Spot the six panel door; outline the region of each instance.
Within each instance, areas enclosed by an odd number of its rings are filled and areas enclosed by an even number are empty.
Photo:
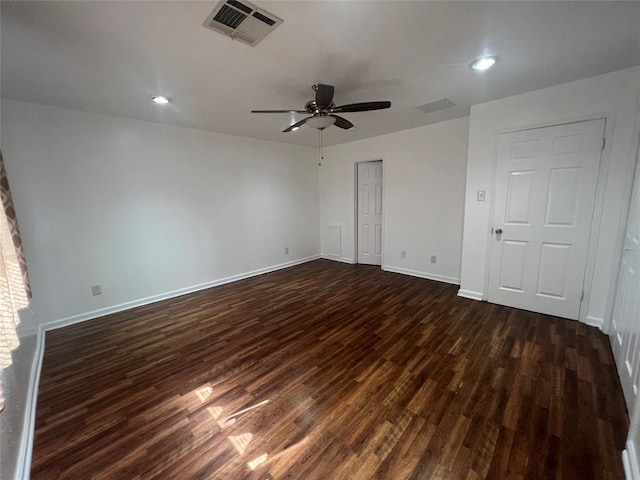
[[[358,183],[357,206],[358,228],[357,261],[362,264],[381,265],[382,261],[382,184],[383,177],[382,161],[358,163],[357,168]]]
[[[571,319],[578,319],[582,294],[588,247],[604,133],[605,119],[521,131],[500,135],[493,228],[491,242],[491,255],[488,297],[490,302]]]

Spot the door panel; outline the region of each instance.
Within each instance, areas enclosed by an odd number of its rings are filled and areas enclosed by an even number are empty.
[[[365,255],[370,255],[371,253],[369,245],[370,237],[370,225],[368,224],[364,224],[363,226],[362,245],[361,243],[362,249],[362,254]]]
[[[542,243],[541,254],[539,264],[539,272],[537,285],[537,294],[540,295],[565,300],[569,265],[572,245]]]
[[[500,138],[497,170],[494,229],[503,233],[492,235],[489,290],[489,301],[518,308],[574,319],[578,319],[581,300],[589,237],[593,212],[605,121],[601,119],[503,134]]]
[[[499,284],[501,289],[519,292],[523,292],[524,286],[523,278],[524,266],[524,261],[526,252],[527,242],[505,240],[501,252],[500,282]]]
[[[535,171],[518,171],[514,172],[510,172],[508,179],[508,187],[506,211],[504,222],[510,224],[529,224],[532,182]]]
[[[550,171],[547,201],[545,216],[545,226],[575,226],[579,182],[580,168],[555,168]]]
[[[358,196],[357,194],[358,230],[357,257],[358,263],[377,265],[381,265],[382,247],[382,210],[383,206],[382,191],[383,172],[382,167],[382,161],[358,163],[357,174]]]
[[[382,252],[382,225],[378,223],[375,227],[375,253],[377,256],[381,256]]]

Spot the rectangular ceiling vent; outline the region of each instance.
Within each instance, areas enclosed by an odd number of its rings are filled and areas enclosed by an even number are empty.
[[[255,46],[284,21],[280,18],[260,8],[245,0],[240,1],[236,0],[221,0],[204,22],[204,26],[231,38],[251,46]]]
[[[453,102],[446,98],[442,98],[437,100],[431,101],[414,107],[424,113],[430,113],[448,108],[449,108],[455,105]]]

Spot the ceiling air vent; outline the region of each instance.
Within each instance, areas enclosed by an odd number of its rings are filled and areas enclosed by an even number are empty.
[[[441,110],[451,107],[455,105],[453,102],[446,98],[442,98],[437,100],[431,101],[414,107],[424,113],[430,113]]]
[[[252,46],[256,45],[284,21],[280,18],[258,7],[247,1],[229,0],[222,0],[215,8],[205,21],[204,26],[248,45]]]

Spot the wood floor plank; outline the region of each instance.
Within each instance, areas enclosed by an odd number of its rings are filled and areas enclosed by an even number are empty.
[[[346,479],[624,479],[620,457],[628,427],[628,419],[607,336],[596,329],[575,322],[457,297],[457,286],[386,272],[374,267],[319,260],[291,268],[137,308],[48,333],[39,390],[32,470],[33,479],[241,479],[245,480]]]

